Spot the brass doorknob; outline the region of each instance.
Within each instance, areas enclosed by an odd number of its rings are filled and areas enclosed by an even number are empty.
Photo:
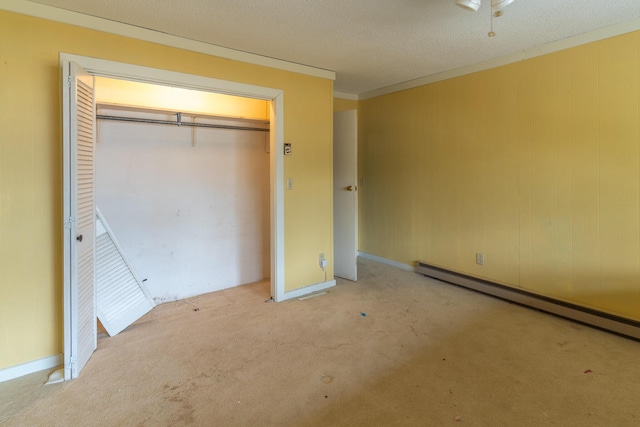
[[[345,188],[348,191],[354,191],[354,186],[350,185],[349,186]]]

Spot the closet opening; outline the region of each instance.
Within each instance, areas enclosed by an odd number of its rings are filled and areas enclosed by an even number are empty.
[[[150,296],[156,304],[180,300],[249,283],[267,299],[271,298],[270,273],[270,139],[269,102],[262,100],[106,78],[95,77],[96,110],[95,185],[96,207],[105,226]],[[98,309],[103,304],[98,287]],[[98,266],[101,255],[98,248]]]
[[[203,247],[201,236],[205,235],[215,240],[220,236],[211,230],[212,224],[224,226],[220,230],[246,230],[248,222],[233,223],[221,214],[241,211],[247,199],[239,199],[235,196],[212,200],[206,206],[192,188],[207,188],[202,182],[214,183],[221,191],[257,172],[253,166],[238,167],[232,171],[230,165],[241,165],[242,157],[227,153],[222,156],[228,163],[212,165],[205,162],[212,144],[200,144],[201,133],[239,131],[236,127],[256,127],[255,121],[262,121],[270,132],[248,131],[242,133],[268,135],[268,163],[268,254],[262,254],[267,264],[270,300],[279,301],[295,296],[296,292],[284,292],[284,237],[283,94],[281,90],[93,58],[61,53],[63,164],[63,201],[64,365],[64,380],[77,378],[97,347],[97,324],[100,308],[95,306],[100,297],[98,252],[107,228],[112,230],[116,240],[127,239],[130,233],[117,231],[119,221],[141,239],[132,244],[144,245],[141,251],[128,253],[133,258],[153,252],[172,256],[193,275],[179,286],[158,286],[157,278],[143,277],[147,271],[131,262],[122,262],[133,266],[147,291],[141,300],[163,302],[215,291],[217,286],[229,287],[241,284],[221,275],[243,276],[238,264],[229,269],[200,274],[189,266],[206,257],[208,262],[242,252],[243,243],[227,243],[225,253],[211,252],[211,247]],[[105,131],[106,120],[96,120],[96,105],[102,110],[112,109],[114,113],[152,115],[154,120],[175,120],[180,112],[180,119],[215,124],[225,121],[224,128],[201,126],[170,126],[180,131],[195,132],[194,137],[188,136],[189,151],[199,150],[203,156],[176,155],[166,139],[175,137],[173,129],[154,136],[154,150],[140,148],[151,144],[145,130],[132,136],[111,127]],[[160,214],[146,217],[142,222],[131,221],[132,217],[115,219],[124,209],[105,206],[103,216],[106,227],[97,216],[104,201],[96,200],[96,194],[123,195],[112,188],[97,188],[95,180],[102,175],[99,163],[104,151],[107,157],[124,148],[114,157],[123,168],[111,174],[112,185],[121,185],[123,176],[140,176],[142,184],[129,182],[140,195],[150,193],[155,197],[131,207],[131,213],[142,214],[152,206],[160,207]],[[182,232],[178,241],[165,240],[163,225],[173,218],[187,216],[190,223],[201,224],[195,228],[180,228],[185,224],[170,224]],[[230,102],[210,103],[223,111],[203,109],[202,95],[224,98]],[[238,100],[242,104],[254,102],[259,111],[258,116],[239,111]],[[165,251],[170,245],[186,246],[187,258]],[[118,135],[113,146],[103,145],[105,135],[97,136],[98,132]],[[170,200],[181,200],[180,208],[174,205],[170,214],[163,210]],[[150,92],[137,92],[130,85],[143,85]],[[177,190],[176,182],[188,181],[191,185]],[[194,209],[187,202],[199,203],[207,209]],[[126,295],[115,295],[114,300],[130,300]],[[158,154],[160,146],[169,146],[162,156]],[[217,217],[209,212],[215,207],[220,207]],[[212,177],[213,169],[226,175]],[[147,124],[155,129],[169,126]],[[128,120],[119,125],[136,125]],[[108,82],[119,84],[105,89]],[[117,247],[113,239],[104,239]],[[141,235],[144,228],[151,234]]]

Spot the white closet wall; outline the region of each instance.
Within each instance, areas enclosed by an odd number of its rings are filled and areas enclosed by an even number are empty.
[[[269,277],[270,256],[269,175],[268,132],[197,128],[100,120],[98,124],[98,137],[96,155],[96,186],[97,204],[135,269],[157,302],[171,301],[261,280]],[[176,115],[135,112],[134,116],[165,120],[176,120]],[[122,116],[123,111],[112,111],[102,108],[98,114]],[[207,119],[199,118],[200,123],[220,123]]]

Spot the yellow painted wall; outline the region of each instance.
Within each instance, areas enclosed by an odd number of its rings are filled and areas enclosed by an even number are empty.
[[[329,259],[328,277],[333,277],[332,224],[332,136],[333,81],[215,57],[7,12],[0,11],[0,369],[62,353],[62,155],[61,132],[61,75],[59,67],[59,52],[68,53],[280,89],[284,90],[284,139],[293,144],[293,155],[285,158],[285,176],[295,178],[294,190],[285,192],[285,289],[291,290],[324,281],[324,275],[318,264],[318,253],[325,253]]]
[[[121,106],[130,106],[148,109],[165,109],[170,105],[172,111],[177,111],[185,113],[201,113],[220,116],[247,119],[269,121],[269,102],[264,100],[241,97],[215,93],[158,85],[99,77],[95,77],[95,99],[97,103]]]
[[[360,192],[360,250],[406,264],[420,260],[449,269],[640,321],[640,137],[639,133],[640,31],[500,67],[367,100],[360,101],[360,175],[367,180]],[[485,253],[485,266],[475,265],[475,252]]]
[[[359,108],[358,107],[358,101],[354,100],[350,100],[341,98],[334,98],[334,102],[333,106],[334,112],[340,112],[355,109]]]

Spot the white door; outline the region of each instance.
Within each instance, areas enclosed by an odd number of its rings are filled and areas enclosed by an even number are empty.
[[[74,63],[65,62],[63,66],[63,96],[64,198],[65,242],[64,261],[65,347],[64,351],[65,379],[76,378],[91,356],[97,345],[95,274],[95,220],[94,175],[94,133],[95,113],[93,76]]]
[[[350,110],[342,112],[334,113],[334,147],[333,151],[334,211],[334,260],[335,276],[355,281],[357,277],[357,218],[358,214],[357,207],[358,200],[357,193],[357,110]]]
[[[153,308],[155,304],[144,283],[140,280],[100,211],[96,205],[96,243],[95,247],[96,267],[96,309],[98,318],[110,336],[114,336],[122,331]]]

